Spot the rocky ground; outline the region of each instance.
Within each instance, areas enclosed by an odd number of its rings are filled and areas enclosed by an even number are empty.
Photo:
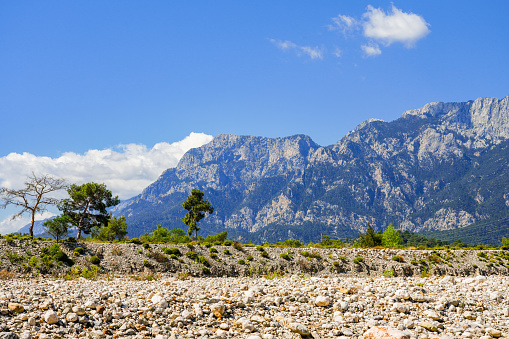
[[[282,338],[340,338],[379,337],[390,332],[393,338],[487,338],[507,336],[509,332],[509,300],[507,290],[509,282],[506,251],[486,251],[449,250],[433,251],[370,249],[329,249],[214,246],[188,246],[121,244],[67,243],[59,246],[73,261],[66,264],[52,261],[44,253],[53,243],[15,240],[7,243],[2,239],[0,248],[0,338],[132,338],[155,337],[159,339],[172,338],[240,338],[259,339]],[[165,254],[164,247],[179,249],[180,255]],[[95,267],[91,262],[95,255],[100,261]],[[75,253],[77,247],[83,248],[82,254]],[[196,256],[185,254],[192,251]]]
[[[236,277],[192,277],[184,280],[166,275],[155,281],[137,281],[128,277],[94,281],[81,278],[69,281],[49,278],[29,279],[11,279],[0,286],[0,338],[149,338],[246,338],[253,339],[286,338],[360,338],[369,329],[374,330],[378,326],[390,327],[396,338],[486,338],[506,336],[509,328],[509,300],[506,295],[509,278],[503,276],[445,277],[361,277],[314,277],[304,278],[294,275],[275,279]]]

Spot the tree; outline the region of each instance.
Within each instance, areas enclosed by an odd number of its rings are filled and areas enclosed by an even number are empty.
[[[77,239],[80,239],[82,232],[89,235],[92,227],[97,227],[101,225],[107,225],[109,215],[106,208],[117,205],[120,201],[118,196],[113,197],[111,191],[107,190],[106,185],[92,182],[81,185],[72,184],[67,190],[69,198],[62,200],[57,207],[73,220],[73,224],[78,230]]]
[[[197,239],[197,233],[200,229],[197,225],[198,222],[205,217],[205,212],[211,214],[213,213],[214,209],[208,201],[203,200],[204,193],[197,189],[193,189],[191,193],[188,197],[183,203],[183,207],[188,211],[182,220],[188,227],[188,233],[191,237],[193,230],[195,233],[195,239]]]
[[[35,215],[46,211],[48,205],[57,205],[59,200],[53,197],[46,196],[50,193],[66,188],[65,180],[60,178],[56,178],[49,175],[45,175],[38,177],[33,172],[31,176],[28,177],[24,184],[24,188],[17,190],[6,188],[4,187],[0,189],[0,200],[4,200],[0,207],[1,208],[6,208],[9,204],[23,208],[20,212],[16,214],[12,217],[13,220],[20,217],[26,213],[31,213],[31,224],[29,230],[30,236],[33,236],[33,229],[35,221]]]
[[[373,228],[369,222],[368,223],[368,227],[366,233],[367,234],[362,234],[360,237],[360,242],[362,247],[373,247],[381,245],[382,241],[382,234],[379,230],[379,232],[375,232]]]
[[[388,248],[393,248],[398,247],[401,243],[401,238],[400,234],[394,227],[391,223],[383,233],[382,236],[382,246]]]
[[[96,235],[94,233],[94,238],[105,241],[123,240],[127,234],[127,227],[126,218],[123,216],[119,217],[111,217],[108,221],[107,226],[103,226],[97,229]]]
[[[61,238],[65,237],[68,233],[69,224],[72,224],[72,219],[68,216],[62,215],[49,220],[44,222],[43,226],[48,234],[55,238],[57,243],[58,243]]]

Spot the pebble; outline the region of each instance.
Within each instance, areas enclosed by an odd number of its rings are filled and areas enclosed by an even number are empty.
[[[0,287],[0,338],[78,338],[134,338],[151,337],[161,339],[227,339],[231,338],[250,339],[299,338],[303,337],[323,338],[379,338],[385,332],[385,338],[454,338],[507,337],[509,333],[509,300],[506,289],[509,284],[509,276],[424,278],[416,277],[312,277],[284,276],[280,278],[210,277],[180,279],[170,275],[164,275],[155,281],[137,281],[126,276],[94,281],[85,279],[66,281],[51,278],[27,279],[13,279]]]

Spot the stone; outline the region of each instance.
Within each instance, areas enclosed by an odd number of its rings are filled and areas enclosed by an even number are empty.
[[[48,310],[44,315],[44,317],[43,318],[46,323],[51,325],[52,324],[58,323],[59,320],[57,314],[52,310]]]
[[[10,303],[9,302],[8,307],[12,312],[19,313],[21,313],[25,311],[24,307],[21,304],[17,303]]]
[[[441,317],[436,311],[432,310],[427,310],[422,314],[425,316],[431,319],[436,320],[436,321],[441,320]]]
[[[296,322],[292,322],[287,325],[290,330],[295,333],[306,336],[310,334],[308,327],[300,323]]]
[[[325,307],[329,305],[331,301],[331,299],[327,296],[317,296],[315,300],[315,305],[318,306]]]
[[[12,332],[0,332],[0,339],[19,339],[19,337],[16,333]]]
[[[438,330],[438,329],[435,325],[430,322],[426,321],[422,321],[424,322],[419,322],[419,326],[423,327],[424,328],[429,331],[433,332],[437,332]]]
[[[162,308],[166,308],[168,307],[168,303],[166,299],[162,296],[158,294],[156,294],[151,298],[151,302],[155,305]]]
[[[74,322],[78,321],[78,314],[76,313],[68,313],[66,316],[66,320],[69,322]]]
[[[368,339],[408,339],[410,338],[401,331],[395,328],[383,326],[374,326],[369,329],[364,333],[363,338]]]
[[[502,332],[499,330],[495,329],[491,327],[489,327],[485,329],[486,333],[487,333],[496,338],[500,337],[502,336]]]

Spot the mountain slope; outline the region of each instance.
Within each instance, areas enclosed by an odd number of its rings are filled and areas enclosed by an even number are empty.
[[[114,214],[127,216],[130,236],[136,236],[151,230],[157,223],[170,228],[184,226],[180,219],[186,211],[180,206],[193,187],[206,191],[206,198],[215,208],[215,213],[201,222],[203,236],[227,229],[231,235],[255,241],[276,241],[291,237],[307,241],[317,241],[322,233],[337,237],[350,237],[365,230],[368,221],[377,229],[382,229],[391,222],[400,228],[415,231],[428,231],[454,229],[506,213],[509,203],[508,174],[509,96],[501,100],[490,98],[461,103],[431,103],[420,109],[405,112],[400,119],[390,122],[368,120],[330,147],[321,147],[304,135],[276,138],[228,135],[219,135],[210,143],[185,154],[176,168],[168,169],[138,196],[114,209]]]

